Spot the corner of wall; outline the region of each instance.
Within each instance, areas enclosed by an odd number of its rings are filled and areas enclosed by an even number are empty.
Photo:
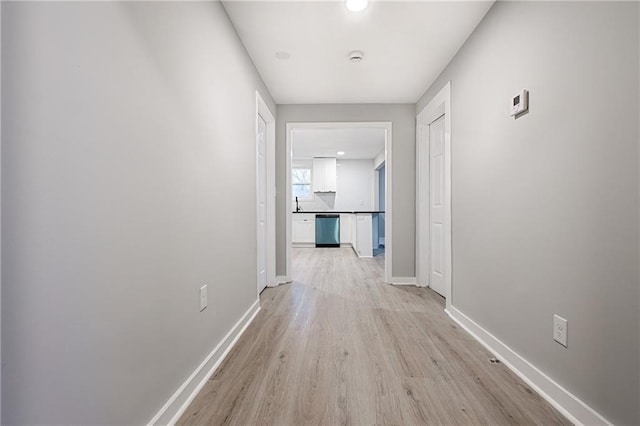
[[[445,311],[451,318],[526,383],[562,414],[574,424],[591,425],[609,425],[613,424],[551,378],[492,334],[463,313],[454,306],[450,306]]]
[[[153,418],[149,421],[148,425],[163,425],[167,424],[172,425],[176,423],[209,379],[221,364],[242,335],[251,324],[260,311],[259,300],[256,300],[250,308],[246,311],[242,317],[231,329],[193,372],[177,390]]]

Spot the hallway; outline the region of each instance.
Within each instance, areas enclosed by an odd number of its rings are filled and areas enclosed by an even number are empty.
[[[443,310],[445,301],[430,290],[412,287],[395,287],[382,283],[384,259],[360,259],[348,248],[336,249],[294,249],[294,283],[264,290],[261,297],[262,309],[221,365],[180,419],[179,424],[264,424],[277,425],[324,424],[571,424],[503,365],[489,363],[490,353],[451,321]]]

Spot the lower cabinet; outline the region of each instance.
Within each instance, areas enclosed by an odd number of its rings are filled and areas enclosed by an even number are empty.
[[[363,257],[373,257],[372,244],[372,214],[368,213],[362,213],[360,214],[340,214],[340,240],[341,244],[351,245],[358,256]]]
[[[352,225],[354,214],[340,214],[340,244],[353,244],[352,231]]]
[[[373,257],[372,238],[372,214],[368,213],[356,214],[356,222],[355,226],[356,230],[356,236],[354,248],[355,248],[357,254],[361,257]]]
[[[360,213],[358,214],[340,214],[340,243],[352,246],[358,256],[363,257],[373,257],[372,242],[373,238],[372,231],[372,214],[368,213]],[[309,213],[294,213],[292,220],[292,243],[298,247],[311,247],[315,246],[315,214]]]
[[[302,214],[298,213],[293,215],[292,226],[292,242],[295,243],[308,245],[311,244],[315,245],[315,214]]]

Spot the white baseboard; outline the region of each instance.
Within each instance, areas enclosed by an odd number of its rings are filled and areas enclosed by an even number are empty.
[[[573,423],[579,425],[612,425],[609,421],[552,379],[501,341],[457,309],[451,306],[446,312],[453,320],[470,334],[498,358],[503,363],[553,406]]]
[[[277,276],[276,279],[276,285],[279,285],[289,283],[293,281],[289,278],[290,277],[285,276]]]
[[[392,277],[391,284],[396,285],[417,285],[416,277]]]
[[[292,247],[297,248],[314,248],[316,247],[315,243],[309,243],[297,242],[293,242],[292,245]]]
[[[260,310],[259,300],[256,300],[253,304],[220,342],[194,371],[190,376],[178,389],[156,415],[150,420],[149,425],[174,425],[185,411],[196,396],[225,358],[240,337],[253,320]]]

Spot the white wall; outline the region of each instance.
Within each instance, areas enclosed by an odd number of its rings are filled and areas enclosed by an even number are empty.
[[[639,424],[639,278],[638,274],[639,160],[639,14],[637,2],[497,2],[449,65],[416,106],[419,112],[450,79],[451,83],[452,209],[453,261],[453,305],[615,424]],[[530,89],[530,112],[516,120],[508,116],[510,97],[522,88]],[[552,341],[552,316],[555,312],[568,319],[568,349]]]
[[[375,209],[373,200],[374,194],[374,177],[373,160],[337,160],[336,175],[336,193],[314,193],[311,201],[299,201],[299,205],[306,211],[329,210],[344,211],[365,210],[370,211]],[[305,164],[310,165],[311,161],[305,163],[294,161],[293,164]],[[293,211],[295,211],[295,198],[293,205]]]
[[[373,160],[338,160],[337,165],[337,177],[336,210],[375,210],[374,203],[374,179],[375,171],[373,165]]]
[[[145,424],[256,300],[255,92],[258,88],[274,112],[275,107],[219,2],[2,2],[2,20],[2,408],[2,424]],[[199,313],[198,288],[209,285],[209,308]]]
[[[317,105],[278,105],[276,136],[276,184],[278,188],[276,202],[276,221],[277,275],[285,275],[286,265],[286,245],[285,236],[287,203],[284,191],[279,189],[285,187],[286,170],[284,166],[286,158],[286,122],[376,122],[391,121],[393,128],[393,150],[392,154],[393,168],[393,255],[392,275],[396,277],[415,277],[415,105],[411,104],[319,104]]]

